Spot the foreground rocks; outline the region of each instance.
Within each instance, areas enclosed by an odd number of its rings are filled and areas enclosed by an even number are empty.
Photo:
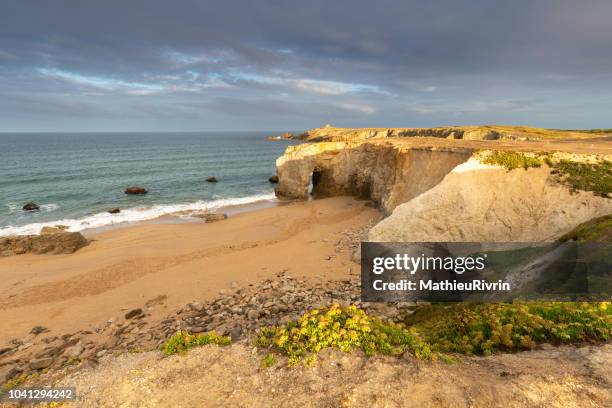
[[[206,178],[206,181],[210,183],[217,183],[218,181],[218,179],[216,177],[212,176]]]
[[[108,212],[110,214],[119,214],[121,212],[120,208],[116,207],[115,208],[109,209]]]
[[[150,311],[157,307],[163,307],[167,297],[161,295],[144,303],[141,307],[125,311],[123,319],[111,318],[90,328],[71,333],[54,333],[39,325],[22,338],[13,339],[7,345],[0,345],[0,384],[18,376],[26,376],[48,369],[52,373],[67,367],[94,365],[105,355],[158,349],[171,335],[180,330],[196,333],[212,331],[231,336],[234,341],[250,341],[252,335],[261,327],[279,324],[295,319],[311,308],[328,306],[333,303],[356,304],[364,308],[370,313],[399,321],[403,313],[410,313],[413,303],[391,305],[362,304],[359,299],[360,295],[358,281],[354,279],[338,281],[309,283],[303,280],[292,278],[281,271],[275,279],[263,281],[259,285],[242,287],[239,282],[234,282],[231,289],[221,291],[218,297],[207,301],[191,301],[158,321],[150,321]]]
[[[61,231],[42,235],[16,236],[12,237],[0,238],[0,256],[18,255],[27,253],[40,254],[71,254],[90,243],[83,235],[78,232],[69,232]]]

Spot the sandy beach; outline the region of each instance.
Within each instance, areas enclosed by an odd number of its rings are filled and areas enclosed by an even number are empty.
[[[118,320],[131,308],[140,307],[148,301],[160,297],[166,299],[148,311],[148,319],[158,319],[188,302],[207,299],[227,290],[258,283],[283,271],[295,278],[318,280],[340,279],[359,272],[359,266],[351,260],[351,251],[337,246],[337,242],[348,231],[362,228],[380,217],[378,211],[353,198],[339,197],[291,204],[235,214],[225,221],[213,223],[155,223],[84,234],[92,241],[90,245],[71,255],[23,255],[0,258],[0,344],[25,335],[35,326],[42,325],[56,335],[93,328],[104,324],[110,319]]]

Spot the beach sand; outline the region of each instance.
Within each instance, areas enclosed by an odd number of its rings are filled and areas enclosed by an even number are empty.
[[[110,319],[119,320],[130,309],[141,307],[149,300],[166,296],[166,300],[149,311],[151,320],[160,319],[189,302],[210,299],[222,291],[254,284],[284,271],[293,277],[308,280],[340,279],[359,272],[359,265],[351,261],[351,250],[339,248],[336,243],[346,232],[362,228],[380,217],[378,211],[353,198],[338,197],[297,203],[235,214],[225,221],[213,223],[152,223],[104,231],[92,231],[84,234],[92,241],[90,245],[71,255],[23,255],[0,258],[0,345],[16,337],[24,337],[34,326],[42,325],[56,335],[94,328]]]

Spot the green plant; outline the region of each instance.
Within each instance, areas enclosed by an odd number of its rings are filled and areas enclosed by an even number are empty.
[[[261,359],[260,364],[261,368],[267,368],[271,367],[276,364],[276,360],[275,356],[271,353],[269,353]]]
[[[596,163],[582,163],[566,160],[562,160],[553,165],[559,177],[560,181],[564,183],[574,190],[591,191],[603,197],[609,197],[612,192],[612,162],[606,160]]]
[[[579,242],[612,242],[612,214],[592,219],[579,225],[569,232],[560,237],[559,241],[564,242],[569,240],[573,240]]]
[[[534,348],[536,344],[546,342],[554,344],[605,341],[612,337],[612,308],[609,302],[527,302],[510,304],[499,303],[475,304],[437,304],[421,308],[413,315],[406,318],[406,323],[413,326],[434,351],[489,355],[496,351],[510,351]]]
[[[524,169],[541,167],[543,161],[537,156],[533,156],[518,152],[495,151],[482,159],[483,163],[493,165],[497,165],[505,167],[508,170],[513,170],[519,168],[524,168]]]
[[[161,346],[161,350],[167,355],[172,355],[177,353],[181,354],[194,347],[199,346],[203,346],[208,344],[229,345],[232,343],[230,337],[222,336],[214,332],[198,334],[190,334],[185,331],[179,331],[172,336]]]
[[[267,347],[281,352],[287,355],[289,365],[294,365],[304,359],[306,364],[312,364],[316,359],[316,354],[325,348],[334,347],[346,352],[355,349],[362,349],[366,355],[372,355],[376,353],[388,355],[400,355],[407,351],[412,352],[417,358],[430,359],[436,358],[427,345],[417,336],[416,332],[407,329],[401,325],[385,322],[380,319],[368,316],[364,311],[352,306],[342,308],[338,305],[333,305],[327,309],[315,309],[305,313],[299,320],[290,322],[282,326],[271,327],[262,329],[256,338],[255,343],[257,347]]]

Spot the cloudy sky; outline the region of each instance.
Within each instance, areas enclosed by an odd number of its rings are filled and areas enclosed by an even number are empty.
[[[0,131],[42,131],[257,130],[306,129],[329,123],[338,126],[423,126],[494,123],[561,128],[612,128],[612,1],[521,0],[505,1],[314,0],[132,1],[3,1],[0,6]]]

